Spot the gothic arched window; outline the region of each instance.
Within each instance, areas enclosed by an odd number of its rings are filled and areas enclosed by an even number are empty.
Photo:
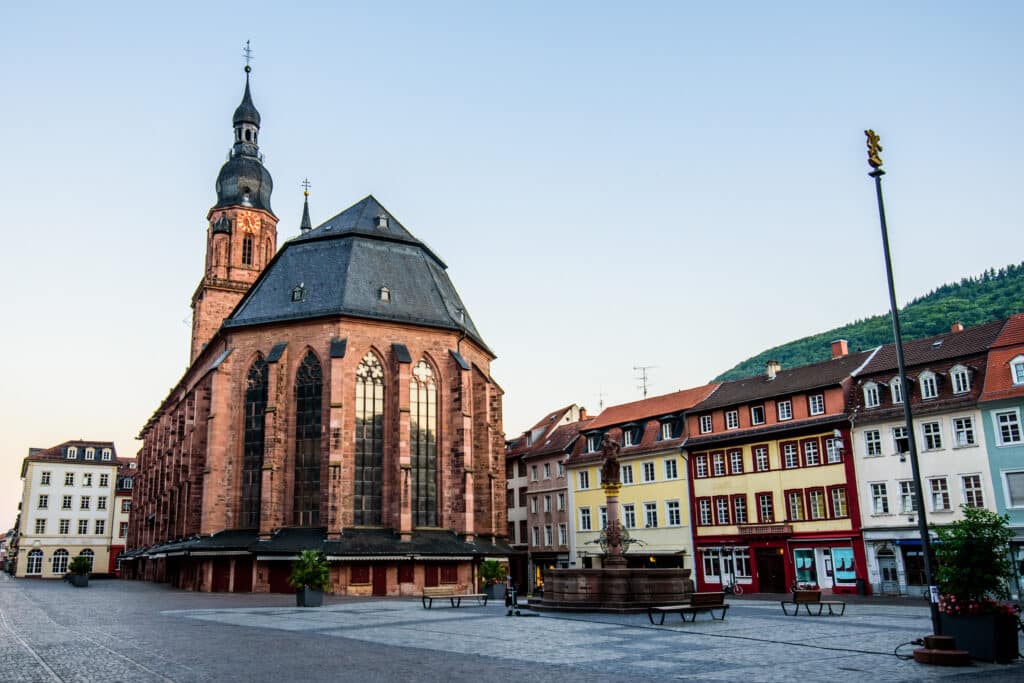
[[[293,523],[298,526],[319,526],[321,425],[322,419],[322,372],[320,362],[310,350],[303,360],[296,375],[295,388],[296,407],[295,412],[296,433],[295,448],[294,503]]]
[[[260,524],[262,470],[264,457],[264,439],[265,413],[268,396],[268,365],[264,359],[259,358],[252,365],[247,375],[244,414],[244,445],[241,502],[241,523],[243,528],[259,528]]]
[[[412,488],[412,510],[414,526],[437,526],[436,470],[437,422],[437,392],[434,374],[429,364],[421,360],[413,369],[410,381],[410,445]]]
[[[243,237],[242,248],[242,265],[253,265],[253,239],[251,235],[247,235]]]
[[[356,432],[355,451],[355,484],[354,517],[356,525],[381,525],[383,464],[383,416],[384,396],[383,367],[375,355],[367,353],[357,367],[355,389],[355,428]]]

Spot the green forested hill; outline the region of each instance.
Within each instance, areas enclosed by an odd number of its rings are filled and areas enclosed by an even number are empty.
[[[958,283],[946,284],[927,294],[910,302],[900,310],[901,330],[905,341],[940,334],[948,331],[952,322],[960,321],[965,327],[976,325],[1024,311],[1024,262],[999,269],[991,269],[974,278],[964,278]],[[889,313],[857,321],[816,335],[796,340],[767,350],[740,363],[717,377],[713,381],[729,380],[762,374],[767,360],[778,360],[784,369],[830,359],[830,342],[837,339],[847,339],[851,353],[892,342],[892,327]]]

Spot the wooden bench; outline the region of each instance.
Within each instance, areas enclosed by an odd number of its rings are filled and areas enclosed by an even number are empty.
[[[724,603],[724,592],[706,592],[704,593],[693,593],[688,604],[660,606],[652,606],[647,609],[650,623],[655,624],[654,615],[658,614],[660,618],[656,625],[663,625],[666,613],[679,613],[683,622],[694,622],[698,612],[709,612],[713,619],[724,620],[729,605]],[[720,611],[721,616],[715,616],[715,611]],[[691,616],[687,620],[687,615]]]
[[[451,588],[441,587],[427,587],[423,589],[422,601],[423,607],[427,609],[431,608],[432,604],[435,599],[445,599],[449,600],[452,607],[460,607],[462,599],[475,599],[481,606],[486,606],[488,599],[487,594],[483,593],[476,594],[460,593]]]
[[[787,616],[795,616],[799,614],[800,607],[803,606],[808,616],[821,616],[825,607],[828,607],[828,616],[842,616],[845,612],[846,603],[841,601],[821,601],[821,590],[795,590],[791,601],[780,601],[780,605]],[[794,612],[789,614],[787,606],[794,606]],[[811,606],[817,606],[817,613],[812,613]],[[837,614],[834,608],[841,607]]]

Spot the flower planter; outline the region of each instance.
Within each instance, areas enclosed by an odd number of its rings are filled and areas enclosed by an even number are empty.
[[[978,615],[956,615],[940,614],[940,622],[943,634],[954,638],[958,649],[966,650],[972,658],[984,661],[1010,662],[1018,658],[1019,651],[1016,620],[1010,615],[991,613]]]
[[[79,587],[87,587],[89,579],[88,575],[84,574],[71,574],[69,579],[72,586]]]
[[[488,595],[489,600],[496,601],[503,601],[505,597],[505,586],[502,582],[501,584],[493,584],[486,587],[484,592]]]
[[[323,592],[319,590],[306,588],[297,589],[296,598],[298,607],[317,607],[322,606],[323,596]]]

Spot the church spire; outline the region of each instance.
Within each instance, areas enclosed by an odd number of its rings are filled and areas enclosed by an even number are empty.
[[[310,219],[308,201],[310,184],[308,178],[305,178],[302,184],[304,191],[304,204],[303,213],[300,225],[300,234],[307,234],[312,228]]]

